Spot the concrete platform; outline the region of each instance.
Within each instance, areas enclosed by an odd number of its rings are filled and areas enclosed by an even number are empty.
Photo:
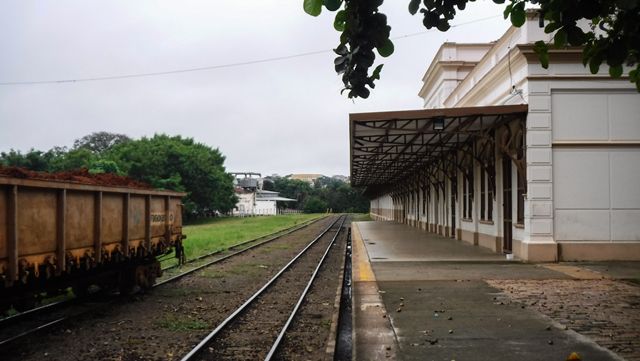
[[[458,241],[422,231],[412,227],[390,222],[355,222],[353,226],[354,268],[353,283],[354,311],[354,360],[565,360],[571,352],[578,352],[586,360],[621,360],[618,356],[573,331],[561,329],[546,317],[530,309],[500,302],[500,291],[490,286],[483,280],[496,279],[574,279],[566,269],[575,271],[573,266],[555,269],[549,265],[536,265],[506,260],[504,256]],[[594,271],[587,271],[590,277],[600,277],[599,265],[589,265]],[[625,273],[633,272],[623,267]]]

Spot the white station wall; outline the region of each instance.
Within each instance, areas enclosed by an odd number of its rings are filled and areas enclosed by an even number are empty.
[[[552,93],[553,158],[554,238],[558,241],[640,241],[640,151],[635,143],[640,141],[640,94],[633,92],[609,92],[556,92]]]

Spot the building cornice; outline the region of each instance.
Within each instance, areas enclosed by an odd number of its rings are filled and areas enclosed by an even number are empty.
[[[432,79],[434,79],[440,70],[444,67],[474,67],[479,61],[449,60],[442,59],[444,50],[447,49],[456,49],[456,51],[460,51],[463,49],[477,48],[482,49],[492,45],[489,43],[467,43],[445,42],[440,47],[434,56],[430,64],[422,78],[423,84],[418,94],[419,96],[424,98],[423,94],[426,93],[425,88],[433,88]]]
[[[581,47],[569,47],[562,49],[549,49],[548,54],[550,63],[581,63],[583,50]],[[534,44],[519,44],[515,46],[525,57],[528,63],[539,63],[539,58],[534,49]]]
[[[434,80],[442,73],[447,70],[455,70],[467,68],[472,69],[477,65],[477,62],[463,61],[437,61],[434,66],[429,73],[425,75],[425,78],[423,78],[423,85],[420,90],[418,94],[420,97],[425,98],[427,94],[431,91],[435,90],[439,84],[434,83]],[[455,78],[446,78],[442,81],[451,80],[460,81],[463,79]]]
[[[478,62],[474,68],[456,88],[444,101],[445,104],[450,103],[450,100],[454,98],[456,93],[459,93],[460,90],[470,82],[471,82],[474,77],[479,74],[481,65],[489,61],[501,47],[505,43],[512,38],[513,34],[520,30],[520,28],[510,27],[493,45],[486,53]],[[496,62],[499,63],[500,59]],[[491,73],[491,70],[487,71]]]

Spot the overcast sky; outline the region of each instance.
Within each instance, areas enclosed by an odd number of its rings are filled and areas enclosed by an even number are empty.
[[[387,0],[383,10],[389,16],[396,51],[385,63],[381,78],[369,99],[353,101],[339,94],[342,83],[333,70],[333,54],[330,50],[338,44],[338,34],[332,27],[333,13],[325,12],[315,19],[302,11],[302,0],[105,1],[1,0],[0,7],[0,82],[60,80],[167,71],[239,63],[326,50],[322,53],[283,60],[161,76],[86,82],[28,85],[0,85],[0,151],[37,149],[47,150],[54,146],[72,146],[73,140],[95,131],[122,133],[135,138],[161,133],[185,136],[219,149],[226,157],[226,170],[284,174],[296,173],[349,174],[348,114],[352,112],[415,109],[423,107],[418,93],[423,75],[442,42],[485,42],[497,40],[509,25],[501,16],[452,28],[446,33],[424,30],[419,16],[412,17],[407,10],[408,0]],[[469,5],[453,22],[460,24],[501,14],[504,7],[484,0]]]

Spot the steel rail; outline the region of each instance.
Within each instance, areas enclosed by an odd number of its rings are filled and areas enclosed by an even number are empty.
[[[202,255],[196,257],[188,260],[186,264],[192,263],[199,260],[220,254],[220,253],[258,241],[262,239],[267,238],[269,239],[264,241],[265,242],[277,239],[284,236],[310,225],[326,217],[327,216],[322,216],[306,221],[299,225],[295,225],[291,227],[268,234],[239,243],[230,246],[225,250],[219,250],[215,251]],[[162,267],[162,271],[166,271],[180,267],[179,263],[174,265],[163,268]]]
[[[0,319],[0,330],[2,327],[6,327],[6,325],[16,322],[21,319],[28,316],[37,314],[46,310],[53,309],[60,307],[69,303],[74,299],[67,299],[51,303],[35,308],[31,309]]]
[[[68,319],[68,316],[64,316],[59,318],[23,332],[9,338],[0,341],[0,346],[2,346],[16,340],[36,332],[53,326],[58,324]]]
[[[287,229],[284,233],[278,234],[282,231],[272,233],[272,234],[237,244],[230,247],[229,249],[238,247],[271,235],[275,235],[263,241],[211,261],[190,270],[157,283],[152,286],[152,288],[158,287],[184,277],[197,271],[230,258],[234,256],[273,241],[308,226],[327,217],[321,216],[300,225]],[[50,309],[71,305],[80,300],[75,297],[70,299],[49,304],[20,313],[0,320],[0,326],[16,322],[19,320],[32,315],[35,316]],[[45,323],[6,339],[0,341],[0,347],[36,332],[46,329],[78,315],[67,315]],[[213,255],[192,259],[189,263],[208,257]],[[82,315],[92,310],[88,310],[79,314]],[[328,227],[329,229],[337,220]],[[108,303],[115,302],[110,300]],[[221,253],[222,251],[214,254]]]
[[[294,263],[303,255],[338,222],[341,218],[347,216],[343,216],[338,218],[333,222],[292,259],[284,266],[266,283],[230,315],[224,320],[212,331],[203,339],[188,353],[180,361],[187,361],[191,360],[222,330],[237,317],[262,294],[266,290],[288,270],[293,263]]]
[[[237,251],[231,253],[220,258],[217,258],[213,260],[174,276],[161,281],[153,285],[152,288],[158,287],[176,280],[207,267],[214,264],[221,262],[232,257],[263,245],[266,244],[307,226],[308,224],[268,239]],[[326,217],[320,217],[313,222],[320,220]]]
[[[315,280],[318,273],[332,247],[341,231],[347,217],[343,217],[342,221],[337,231],[332,240],[326,249],[323,255],[310,278],[305,288],[301,294],[289,317],[272,346],[264,361],[270,361],[275,354],[285,334],[288,330],[299,309],[302,304]]]
[[[116,300],[107,300],[84,310],[80,310],[80,312],[71,313],[58,315],[35,326],[4,339],[0,340],[0,347],[4,346],[12,342],[37,332],[59,324],[74,317],[76,317],[107,307],[112,304]],[[74,303],[78,299],[72,299],[64,302],[65,304],[69,303],[70,304]],[[91,303],[78,303],[77,306],[83,307],[88,305]],[[34,316],[39,314],[39,312],[34,314]]]

